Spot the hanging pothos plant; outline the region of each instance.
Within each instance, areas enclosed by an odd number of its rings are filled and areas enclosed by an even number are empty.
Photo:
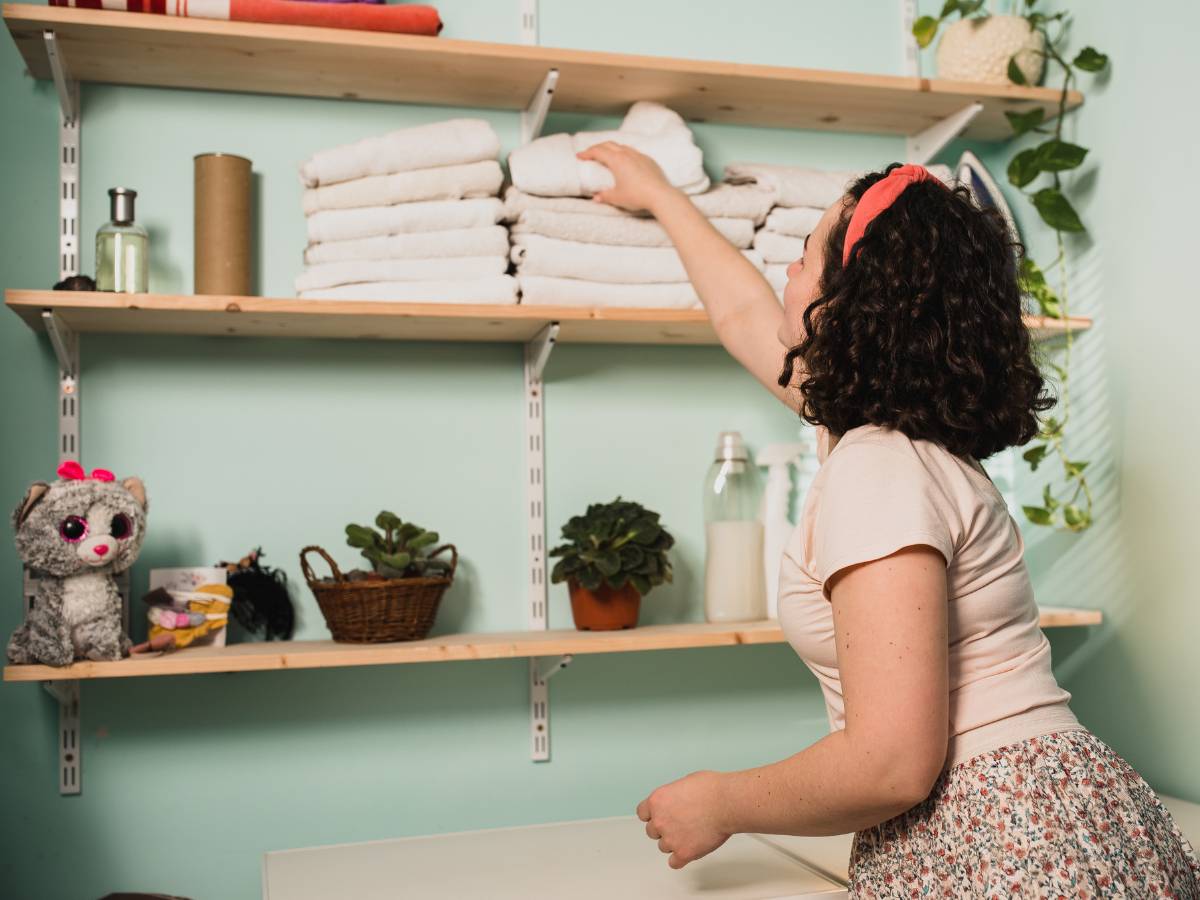
[[[1089,150],[1062,139],[1063,127],[1070,92],[1079,72],[1098,73],[1108,66],[1108,57],[1088,45],[1069,62],[1061,50],[1072,17],[1065,10],[1050,15],[1036,10],[1039,0],[1021,0],[1023,15],[1032,30],[1044,37],[1043,56],[1063,71],[1057,117],[1049,124],[1042,106],[1023,113],[1005,112],[1015,137],[1033,133],[1047,136],[1039,145],[1017,152],[1007,168],[1008,181],[1029,199],[1043,221],[1055,232],[1057,253],[1053,261],[1043,269],[1026,256],[1022,261],[1020,274],[1023,290],[1038,306],[1044,316],[1064,320],[1065,341],[1060,362],[1046,362],[1058,380],[1060,392],[1058,415],[1045,420],[1037,442],[1022,453],[1033,471],[1052,458],[1061,465],[1065,482],[1056,492],[1052,483],[1044,485],[1041,505],[1024,505],[1024,513],[1032,523],[1078,532],[1087,529],[1093,521],[1093,498],[1085,473],[1089,461],[1070,458],[1065,448],[1065,431],[1070,418],[1070,363],[1073,339],[1069,316],[1065,234],[1086,232],[1086,228],[1064,192],[1062,175],[1081,166]],[[983,0],[946,0],[938,17],[923,16],[913,25],[913,34],[921,48],[933,42],[942,21],[956,14],[964,18],[987,18]],[[1017,85],[1028,84],[1014,57],[1008,63],[1008,78]],[[1046,274],[1057,272],[1057,290],[1051,287]],[[1050,180],[1034,184],[1043,176]]]

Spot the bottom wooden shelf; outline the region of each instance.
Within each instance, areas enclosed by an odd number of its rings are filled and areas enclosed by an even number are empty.
[[[4,681],[28,682],[362,666],[514,658],[783,643],[784,635],[774,620],[732,624],[689,623],[645,626],[626,631],[598,632],[563,630],[443,635],[412,642],[377,644],[341,644],[328,641],[263,642],[238,644],[222,648],[195,648],[110,662],[82,662],[60,668],[36,665],[4,667]],[[1042,607],[1040,625],[1044,628],[1096,625],[1102,621],[1101,611]]]

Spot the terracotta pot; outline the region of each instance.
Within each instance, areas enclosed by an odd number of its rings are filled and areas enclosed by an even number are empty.
[[[1003,85],[1012,84],[1007,74],[1009,60],[1015,55],[1017,64],[1029,85],[1037,84],[1042,77],[1044,66],[1044,39],[1040,33],[1032,30],[1028,22],[1020,16],[991,16],[985,19],[969,19],[957,21],[946,29],[939,43],[936,56],[938,77],[943,79]]]
[[[568,583],[574,621],[578,630],[618,630],[636,627],[640,609],[641,596],[630,582],[617,591],[607,585],[603,584],[595,591],[588,590],[576,581],[570,579]]]

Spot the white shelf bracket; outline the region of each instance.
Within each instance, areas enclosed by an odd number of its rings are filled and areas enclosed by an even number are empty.
[[[977,102],[973,102],[957,112],[906,139],[906,162],[925,166],[948,144],[962,133],[976,116],[983,110],[983,105]]]
[[[531,630],[545,630],[547,626],[546,553],[545,546],[545,498],[544,475],[545,463],[544,432],[543,373],[559,331],[559,323],[553,322],[547,325],[524,347],[525,462],[528,556],[528,622]],[[531,756],[534,761],[549,761],[549,699],[546,679],[543,675],[537,658],[531,657],[528,664],[530,692],[531,732]]]
[[[57,41],[56,33],[52,30],[46,30],[42,33],[54,83],[59,97],[63,120],[69,124],[76,124],[79,106],[78,91],[78,83],[70,78],[64,55]]]
[[[72,795],[81,793],[80,693],[80,684],[78,680],[43,682],[44,687],[59,703],[58,753],[59,765],[59,790],[61,795]]]
[[[573,660],[573,655],[569,654],[565,654],[538,671],[537,676],[543,682],[547,681],[553,676],[567,667]]]
[[[522,145],[527,144],[539,136],[544,125],[559,78],[559,69],[552,68],[547,71],[540,85],[531,97],[520,118],[520,139]]]

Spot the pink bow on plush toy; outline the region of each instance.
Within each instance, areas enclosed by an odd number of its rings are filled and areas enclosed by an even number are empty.
[[[88,480],[89,478],[82,466],[77,461],[64,461],[57,470],[58,476],[66,480]],[[90,479],[104,482],[111,482],[115,480],[114,474],[108,470],[100,469],[93,469]]]

